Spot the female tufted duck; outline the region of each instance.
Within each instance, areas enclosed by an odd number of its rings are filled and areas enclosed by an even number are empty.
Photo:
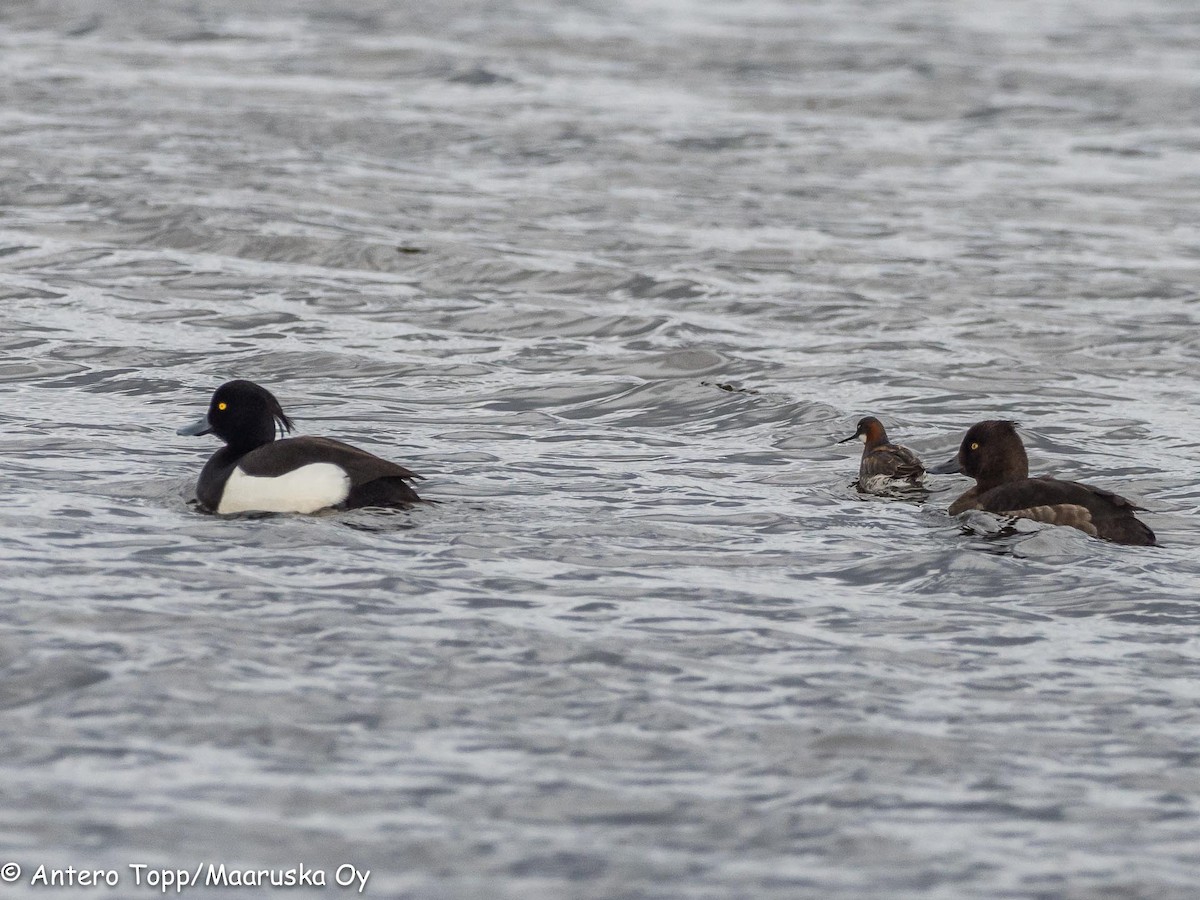
[[[916,486],[924,478],[925,470],[919,458],[910,449],[890,442],[883,425],[877,418],[868,416],[861,419],[854,434],[838,442],[842,444],[859,438],[864,444],[860,465],[858,484],[860,490],[872,492],[885,488],[892,480],[902,480]]]
[[[205,418],[176,432],[182,435],[214,434],[227,444],[211,457],[202,471],[197,486],[197,497],[203,508],[223,514],[252,511],[312,513],[326,508],[405,507],[422,501],[408,482],[421,478],[408,469],[335,439],[306,436],[276,440],[277,426],[290,433],[294,425],[271,392],[248,380],[233,380],[216,389]]]
[[[1003,419],[978,422],[966,433],[956,457],[930,471],[937,474],[960,473],[973,477],[977,484],[960,496],[948,509],[951,516],[968,510],[979,509],[1003,515],[1074,527],[1094,537],[1122,544],[1149,546],[1156,543],[1152,530],[1134,516],[1133,511],[1142,509],[1119,495],[1084,484],[1048,478],[1029,478],[1027,455],[1014,423]]]

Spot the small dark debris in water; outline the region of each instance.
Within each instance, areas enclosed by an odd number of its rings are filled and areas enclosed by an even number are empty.
[[[747,388],[737,387],[730,383],[721,383],[705,381],[700,381],[701,385],[706,386],[712,386],[727,392],[755,395],[761,393],[757,390]]]
[[[103,19],[98,15],[93,15],[87,19],[66,29],[64,33],[67,37],[82,37],[90,34],[100,28]]]
[[[426,252],[424,248],[408,245],[400,245],[395,249],[402,254],[420,254]]]
[[[514,79],[493,72],[481,66],[477,66],[468,71],[451,76],[448,81],[453,83],[477,86],[499,84],[514,84]]]
[[[597,601],[583,604],[572,608],[569,612],[578,613],[585,613],[614,610],[618,608],[616,603]]]
[[[1123,147],[1112,145],[1077,145],[1071,148],[1072,152],[1123,157],[1147,157],[1156,158],[1162,155],[1157,150],[1135,147]]]

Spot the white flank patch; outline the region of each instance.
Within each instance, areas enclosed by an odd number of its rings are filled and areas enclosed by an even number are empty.
[[[888,475],[873,475],[859,481],[860,486],[865,492],[875,493],[879,492],[890,486],[893,480]]]
[[[223,514],[253,511],[311,513],[340,503],[349,495],[350,478],[342,468],[331,463],[312,463],[277,477],[258,477],[247,475],[239,468],[235,468],[226,483],[217,512]]]

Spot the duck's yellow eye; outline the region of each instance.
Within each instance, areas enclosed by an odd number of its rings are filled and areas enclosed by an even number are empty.
[[[977,450],[980,446],[978,442],[973,442],[970,447],[971,451]],[[223,409],[223,405],[222,403],[222,407]]]
[[[226,410],[227,406],[228,405],[224,402],[220,402],[219,404],[218,402],[218,411],[222,411]]]

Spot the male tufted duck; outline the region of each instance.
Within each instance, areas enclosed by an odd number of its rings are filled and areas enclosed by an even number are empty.
[[[961,473],[973,477],[977,484],[960,496],[948,509],[951,516],[968,510],[979,509],[1003,515],[1074,527],[1094,537],[1122,544],[1150,546],[1156,543],[1152,530],[1134,516],[1133,511],[1142,509],[1120,495],[1084,484],[1048,478],[1029,478],[1027,453],[1012,421],[989,420],[974,424],[965,435],[956,457],[930,471],[936,474]]]
[[[857,439],[863,441],[864,447],[860,464],[858,484],[860,490],[870,492],[885,488],[892,480],[905,481],[915,486],[924,478],[925,470],[919,458],[910,449],[890,442],[883,425],[877,418],[869,416],[859,420],[855,434],[836,443],[845,443]]]
[[[216,389],[206,415],[194,424],[177,430],[180,435],[214,434],[226,443],[208,460],[197,483],[197,497],[203,508],[223,514],[252,511],[312,513],[326,508],[403,507],[422,501],[408,482],[421,478],[404,467],[337,440],[305,436],[276,440],[277,426],[290,433],[293,423],[270,392],[249,380],[233,380]]]

